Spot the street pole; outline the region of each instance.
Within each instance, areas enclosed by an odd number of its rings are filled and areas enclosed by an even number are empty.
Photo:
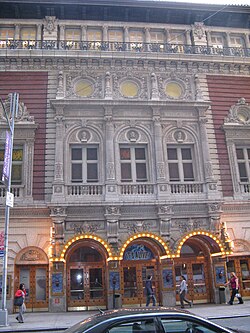
[[[10,133],[9,161],[8,166],[7,175],[8,175],[6,187],[7,192],[6,193],[5,221],[4,238],[4,252],[3,261],[2,284],[2,298],[0,314],[0,326],[8,326],[8,311],[6,306],[7,292],[7,281],[8,263],[7,265],[8,259],[8,241],[9,221],[10,203],[8,202],[9,196],[11,192],[11,183],[12,161],[13,144],[14,134],[14,121],[18,111],[19,95],[18,93],[11,93],[10,96],[10,105],[9,116],[2,104],[8,125]]]

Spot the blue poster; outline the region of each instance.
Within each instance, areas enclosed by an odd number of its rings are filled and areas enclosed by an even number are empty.
[[[63,273],[59,272],[61,273],[53,273],[52,276],[52,293],[62,293],[63,291]]]
[[[109,274],[109,289],[112,290],[119,290],[120,288],[120,276],[118,271],[110,271]]]
[[[164,288],[173,288],[173,274],[172,269],[163,269],[163,284]]]
[[[225,270],[224,266],[217,266],[216,268],[215,266],[216,280],[216,284],[217,284],[221,285],[226,283],[226,279]]]

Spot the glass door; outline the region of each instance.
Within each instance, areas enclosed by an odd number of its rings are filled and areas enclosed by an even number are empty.
[[[123,296],[123,304],[129,305],[130,304],[136,304],[142,306],[146,304],[146,297],[145,286],[148,274],[153,276],[152,281],[153,288],[157,299],[157,303],[159,302],[158,281],[158,277],[156,273],[156,266],[153,264],[129,262],[124,262],[124,266],[122,267],[122,271],[121,275],[122,277],[122,281],[121,285]]]
[[[21,282],[25,284],[26,294],[25,302],[27,309],[31,309],[32,311],[35,309],[41,309],[48,310],[48,267],[44,266],[22,266],[18,268],[19,281],[16,285],[16,290]]]
[[[101,306],[106,304],[106,300],[104,271],[103,267],[96,265],[94,266],[70,267],[68,274],[69,291],[68,294],[68,307],[73,310],[75,309],[88,308],[92,306]]]

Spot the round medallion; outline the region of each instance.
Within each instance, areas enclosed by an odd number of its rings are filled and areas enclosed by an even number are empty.
[[[120,88],[121,94],[125,97],[136,97],[138,94],[139,89],[137,84],[135,82],[126,80],[128,81],[121,82]]]
[[[77,95],[81,97],[88,97],[92,95],[94,91],[93,84],[91,81],[87,80],[81,80],[77,82],[74,87],[74,90]]]
[[[180,98],[183,93],[183,89],[182,88],[178,83],[174,82],[170,82],[166,84],[165,89],[166,94],[171,98],[177,99]]]

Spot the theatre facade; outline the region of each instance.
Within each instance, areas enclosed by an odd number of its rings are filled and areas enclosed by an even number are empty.
[[[28,311],[49,311],[54,312],[113,308],[120,306],[142,306],[146,303],[145,282],[148,275],[152,275],[157,304],[167,306],[179,305],[179,288],[181,274],[187,278],[188,296],[194,303],[223,303],[231,291],[222,288],[233,270],[238,275],[243,299],[250,298],[250,121],[250,36],[248,26],[249,6],[228,6],[222,10],[219,5],[195,5],[189,8],[182,4],[147,1],[128,1],[119,8],[112,1],[78,4],[54,1],[50,4],[38,1],[28,4],[3,1],[0,6],[0,95],[2,102],[0,109],[0,166],[3,167],[5,135],[7,125],[3,109],[9,110],[11,92],[19,93],[19,105],[15,125],[12,171],[12,192],[14,196],[14,207],[10,209],[7,293],[7,307],[12,312],[14,293],[20,283],[25,283],[27,291],[26,304]],[[6,189],[3,183],[0,187],[0,231],[3,238]]]

